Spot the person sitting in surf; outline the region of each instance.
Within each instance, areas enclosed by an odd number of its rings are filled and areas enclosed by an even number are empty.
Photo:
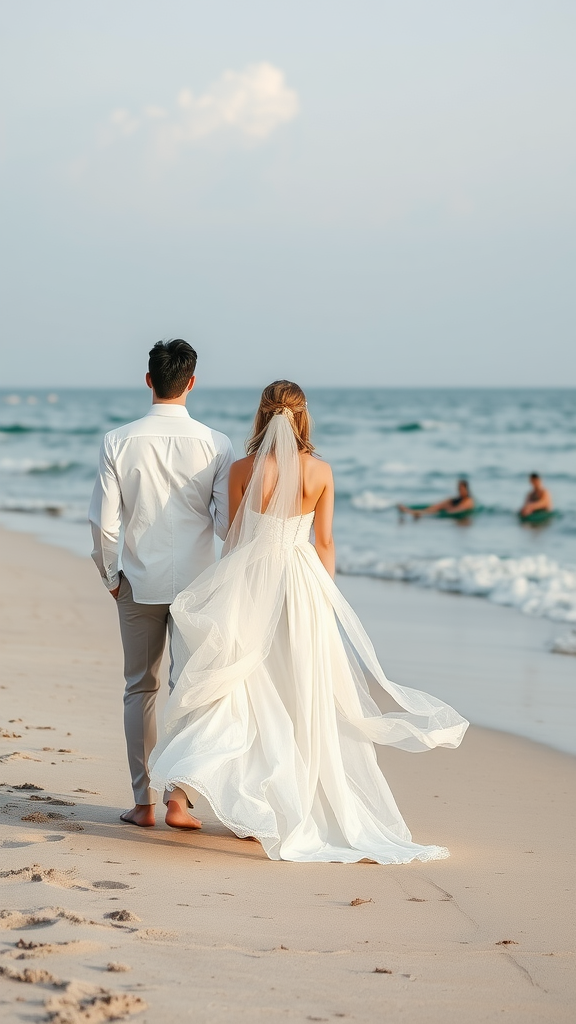
[[[423,508],[413,508],[399,503],[398,508],[400,512],[411,514],[415,519],[425,515],[431,515],[443,512],[447,515],[463,514],[463,512],[472,511],[475,507],[475,501],[471,493],[469,484],[466,479],[460,478],[457,484],[459,494]]]
[[[533,471],[529,477],[531,488],[519,513],[521,518],[526,518],[537,512],[543,511],[548,512],[553,511],[553,505],[550,493],[545,487],[539,474]]]

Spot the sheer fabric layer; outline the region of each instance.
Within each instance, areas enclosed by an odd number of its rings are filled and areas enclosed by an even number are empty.
[[[192,795],[198,791],[208,799],[219,819],[239,836],[256,836],[271,859],[353,862],[366,858],[385,864],[448,857],[444,847],[415,845],[376,760],[374,742],[416,752],[439,746],[458,747],[468,724],[454,709],[422,691],[398,686],[386,678],[362,625],[322,565],[309,539],[314,516],[289,515],[302,500],[299,461],[290,424],[279,415],[256,465],[235,530],[224,557],[177,597],[172,607],[175,685],[166,707],[163,733],[151,759],[152,786],[159,791],[179,786]],[[365,670],[395,699],[399,709],[383,714],[369,694]]]

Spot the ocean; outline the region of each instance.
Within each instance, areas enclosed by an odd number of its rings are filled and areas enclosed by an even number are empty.
[[[498,604],[515,606],[525,613],[576,624],[576,392],[566,389],[351,389],[309,389],[308,403],[315,422],[314,442],[320,455],[332,464],[336,483],[335,537],[339,572],[410,581],[416,585],[482,596]],[[0,525],[28,531],[83,555],[92,549],[86,512],[96,471],[101,437],[109,429],[144,415],[150,403],[149,390],[60,389],[0,391]],[[188,403],[192,415],[229,435],[240,457],[257,405],[259,391],[247,389],[209,389],[197,386]],[[416,504],[435,501],[455,493],[457,477],[466,475],[482,512],[463,520],[401,518],[396,503]],[[540,472],[551,492],[558,515],[542,525],[522,525],[516,514],[529,487],[529,472]]]

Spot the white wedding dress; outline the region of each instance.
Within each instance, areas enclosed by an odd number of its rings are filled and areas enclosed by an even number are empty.
[[[460,744],[468,723],[449,706],[422,691],[401,687],[386,679],[362,625],[322,565],[309,538],[315,514],[300,515],[302,496],[301,465],[291,424],[286,415],[274,415],[255,461],[252,478],[220,559],[178,596],[172,606],[174,685],[166,706],[163,732],[151,758],[151,786],[159,791],[181,787],[192,801],[197,792],[207,798],[218,818],[239,837],[257,837],[270,859],[355,862],[365,858],[384,864],[448,857],[445,847],[415,845],[378,764],[373,744],[388,744],[411,752]],[[383,714],[369,695],[366,671],[395,699],[399,709]]]

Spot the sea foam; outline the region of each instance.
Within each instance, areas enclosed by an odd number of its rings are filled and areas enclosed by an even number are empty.
[[[351,503],[354,508],[364,511],[381,511],[386,510],[395,506],[395,502],[371,491],[367,490],[351,498]]]
[[[572,655],[576,655],[576,629],[572,629],[556,638],[551,645],[551,650],[555,653],[567,654]]]
[[[486,598],[496,604],[515,607],[525,614],[544,617],[559,621],[576,622],[576,566],[562,566],[543,554],[518,558],[502,558],[494,554],[472,555],[434,559],[408,559],[397,561],[382,560],[369,553],[361,554],[343,550],[339,558],[338,570],[345,574],[370,576],[385,579],[412,582],[422,586]]]

